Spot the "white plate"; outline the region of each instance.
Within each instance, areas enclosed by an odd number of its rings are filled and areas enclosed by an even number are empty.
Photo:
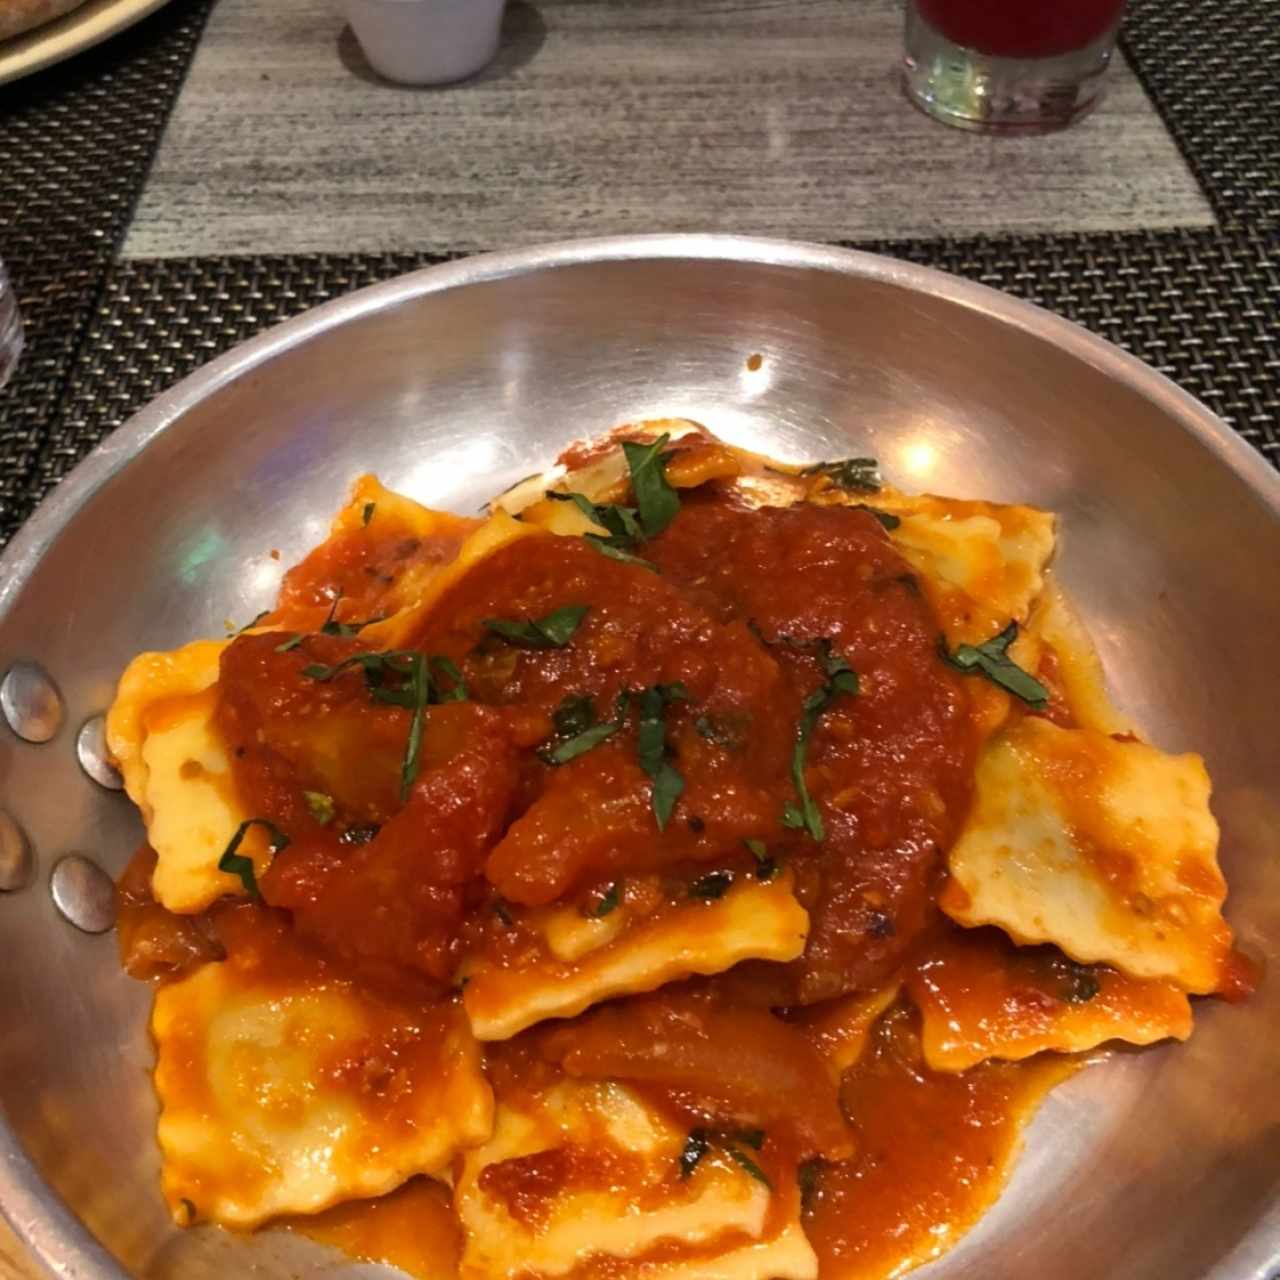
[[[89,2],[56,20],[0,43],[0,85],[26,76],[93,46],[139,21],[165,4],[168,0],[89,0]]]

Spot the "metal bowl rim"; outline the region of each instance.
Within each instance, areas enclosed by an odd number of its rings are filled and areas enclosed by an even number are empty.
[[[9,613],[43,555],[79,510],[122,469],[193,406],[253,369],[327,331],[425,295],[542,271],[593,263],[682,258],[818,270],[859,277],[946,299],[1054,344],[1155,404],[1247,485],[1280,521],[1280,475],[1218,416],[1162,374],[1110,342],[1037,305],[943,271],[864,251],[770,238],[707,233],[634,235],[568,240],[530,248],[481,254],[427,267],[355,290],[278,324],[206,364],[151,401],[96,446],[40,504],[0,557],[0,625]],[[70,1280],[131,1280],[123,1268],[43,1179],[5,1118],[0,1113],[0,1212],[47,1273]],[[1269,1251],[1280,1261],[1279,1238]]]

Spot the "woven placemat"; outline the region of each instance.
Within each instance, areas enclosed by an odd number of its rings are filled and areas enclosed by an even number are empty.
[[[61,404],[69,373],[180,88],[209,9],[209,0],[173,0],[172,4],[98,47],[34,76],[0,87],[0,252],[12,278],[24,319],[28,345],[11,384],[0,393],[0,535],[7,536],[34,505],[37,457],[59,430]]]

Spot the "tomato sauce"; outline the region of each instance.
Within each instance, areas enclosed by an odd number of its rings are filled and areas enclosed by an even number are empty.
[[[916,1016],[905,1003],[858,1029],[843,1080],[820,1053],[821,1001],[885,990],[880,1012],[926,942],[950,930],[934,907],[944,852],[965,817],[976,749],[970,682],[939,659],[937,618],[874,514],[834,504],[751,510],[713,482],[682,494],[679,515],[641,550],[648,566],[607,558],[580,537],[522,536],[483,559],[443,594],[391,665],[362,644],[358,622],[384,601],[401,573],[453,554],[468,522],[425,541],[389,524],[374,542],[350,528],[288,574],[281,607],[316,611],[314,632],[241,634],[224,650],[215,713],[242,808],[288,836],[259,882],[261,901],[186,919],[168,915],[149,896],[153,855],[143,850],[120,885],[122,950],[131,973],[168,980],[217,957],[249,915],[270,915],[274,930],[370,988],[429,1003],[457,990],[476,958],[515,968],[544,951],[530,914],[559,903],[597,917],[611,901],[648,920],[685,901],[707,871],[752,875],[762,846],[810,915],[806,951],[792,964],[745,963],[728,973],[601,1006],[567,1023],[546,1023],[487,1050],[487,1070],[499,1098],[565,1078],[620,1079],[680,1123],[761,1126],[760,1166],[794,1195],[794,1168],[805,1162],[805,1226],[829,1278],[883,1277],[943,1251],[997,1195],[1024,1115],[1069,1066],[988,1062],[959,1074],[931,1073],[922,1060]],[[442,1185],[418,1178],[393,1195],[287,1224],[351,1254],[436,1280],[457,1270],[458,1230]],[[540,1153],[482,1175],[519,1220],[535,1223],[558,1190],[630,1177],[613,1157]],[[486,622],[529,623],[572,605],[585,612],[565,644],[511,644]],[[657,757],[642,750],[645,691],[662,690]],[[613,725],[589,748],[553,762],[573,727]],[[659,823],[654,779],[665,768],[680,780],[668,815]],[[686,448],[686,478],[717,474],[724,458]],[[801,782],[822,830],[818,840],[803,813]],[[832,684],[839,669],[856,674],[856,692]]]

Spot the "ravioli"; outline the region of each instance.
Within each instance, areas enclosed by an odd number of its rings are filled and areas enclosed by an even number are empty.
[[[342,1200],[382,1195],[417,1173],[440,1173],[461,1149],[485,1141],[492,1128],[492,1094],[483,1073],[480,1051],[455,1003],[434,1007],[386,997],[358,987],[297,947],[285,947],[279,937],[249,939],[229,955],[158,991],[151,1023],[158,1056],[154,1080],[162,1108],[157,1134],[163,1157],[162,1188],[176,1221],[185,1226],[195,1217],[247,1228],[284,1213],[316,1213]]]
[[[158,857],[152,885],[157,901],[177,914],[199,912],[221,896],[243,893],[240,879],[217,870],[218,860],[245,817],[232,782],[227,752],[213,721],[220,658],[227,641],[198,641],[169,653],[144,653],[133,660],[122,677],[106,725],[108,747],[119,764],[128,794],[141,811],[149,842]],[[264,871],[270,856],[262,833],[251,827],[239,851],[253,858],[258,871]]]
[[[752,1175],[724,1147],[713,1142],[696,1165],[681,1172],[689,1134],[620,1084],[561,1081],[536,1094],[499,1102],[492,1140],[464,1156],[454,1201],[466,1235],[460,1274],[465,1278],[501,1275],[565,1276],[593,1261],[608,1258],[610,1273],[672,1276],[672,1280],[733,1276],[810,1280],[817,1275],[817,1259],[798,1224],[798,1196],[794,1181]],[[737,1150],[760,1173],[749,1148],[739,1142]]]
[[[315,612],[325,613],[339,601],[344,601],[342,617],[361,620],[389,617],[415,604],[442,570],[455,560],[463,543],[483,522],[428,508],[383,486],[374,475],[362,475],[354,484],[350,498],[333,521],[328,537],[285,575],[275,613],[268,616],[271,627],[303,629],[320,624]]]
[[[977,766],[972,810],[948,858],[950,878],[939,900],[943,910],[962,925],[996,924],[1019,943],[1053,942],[1077,961],[1109,963],[1133,977],[1163,979],[1199,995],[1216,990],[1232,935],[1220,912],[1227,890],[1217,863],[1218,827],[1209,809],[1210,783],[1199,755],[1169,756],[1142,742],[1114,738],[1093,730],[1060,728],[1042,718],[1026,717],[988,746]]]
[[[1130,977],[1110,967],[1075,965],[1051,947],[1017,948],[995,930],[981,929],[947,937],[908,980],[908,990],[921,1015],[921,1041],[926,1063],[936,1071],[963,1071],[987,1059],[1019,1060],[1044,1051],[1079,1053],[1115,1039],[1142,1046],[1168,1038],[1186,1040],[1193,1027],[1187,994],[1169,982]]]
[[[1117,710],[1109,695],[1102,665],[1086,628],[1058,585],[1047,574],[1044,589],[1033,609],[1015,655],[1030,669],[1038,671],[1051,685],[1059,689],[1068,710],[1078,726],[1111,734],[1134,734],[1135,724]]]
[[[1054,548],[1055,516],[1031,507],[946,498],[933,495],[907,496],[887,490],[874,496],[875,506],[899,517],[901,523],[889,533],[895,545],[921,574],[947,640],[954,647],[960,643],[980,644],[1004,628],[1010,620],[1024,622],[1043,585],[1043,574]]]
[[[475,1035],[485,1041],[506,1039],[544,1019],[573,1017],[599,1001],[650,991],[678,978],[719,973],[746,959],[790,961],[802,954],[808,931],[808,915],[795,899],[790,876],[785,873],[769,883],[740,879],[717,901],[685,903],[652,922],[628,922],[626,905],[620,905],[601,921],[573,927],[559,911],[546,916],[551,954],[518,967],[505,968],[481,963],[469,971],[462,999]]]

